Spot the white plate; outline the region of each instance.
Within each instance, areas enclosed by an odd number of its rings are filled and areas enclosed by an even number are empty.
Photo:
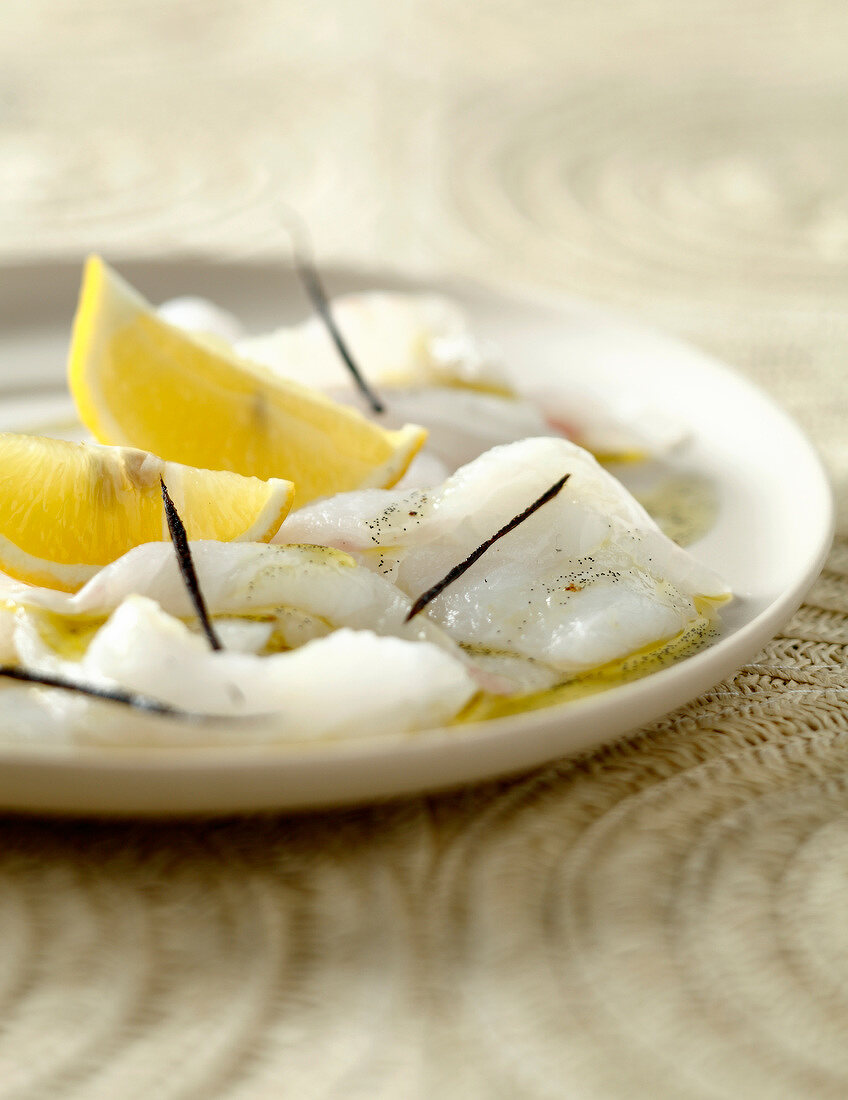
[[[555,378],[601,394],[629,394],[688,426],[692,440],[673,462],[714,480],[720,507],[716,525],[691,551],[727,578],[738,598],[724,611],[722,635],[709,647],[671,667],[597,695],[517,717],[411,735],[332,743],[234,748],[136,749],[89,747],[58,751],[0,744],[0,807],[39,811],[133,814],[217,813],[339,804],[452,786],[520,770],[563,755],[589,749],[655,719],[709,688],[753,655],[793,613],[820,570],[832,536],[832,499],[816,454],[793,422],[759,391],[714,359],[673,339],[636,327],[583,302],[529,300],[478,287],[438,284],[465,304],[476,330],[498,342],[507,358],[535,382]],[[3,270],[0,296],[0,429],[53,417],[69,407],[63,394],[65,353],[79,278],[79,266],[52,264]],[[209,296],[241,317],[256,332],[307,313],[303,297],[290,272],[276,267],[185,261],[118,264],[121,271],[154,301],[189,292]],[[416,288],[415,282],[384,273],[325,272],[332,293],[369,288]]]

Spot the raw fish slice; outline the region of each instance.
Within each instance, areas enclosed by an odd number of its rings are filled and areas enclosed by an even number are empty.
[[[572,387],[568,390],[550,386],[526,391],[524,400],[544,413],[548,434],[564,435],[596,456],[608,461],[638,461],[666,455],[680,445],[688,434],[685,426],[654,409],[629,400],[626,405],[618,395],[603,402]]]
[[[441,382],[501,388],[507,383],[494,351],[471,335],[463,311],[449,300],[438,296],[376,292],[335,298],[332,303],[333,317],[350,351],[368,379],[374,383],[435,384]],[[237,341],[236,352],[283,375],[317,387],[335,387],[346,382],[345,371],[335,347],[319,317],[313,317],[298,325],[281,328],[271,333]]]
[[[570,377],[568,386],[526,387],[517,368],[509,372],[496,349],[473,334],[463,310],[450,300],[436,296],[370,293],[335,298],[332,313],[355,359],[370,381],[384,388],[390,423],[416,422],[430,430],[429,450],[454,470],[495,445],[542,434],[564,435],[596,454],[620,460],[663,456],[687,436],[684,426],[635,403],[624,404],[614,393],[603,403],[580,390],[579,378]],[[238,352],[287,376],[336,391],[334,397],[354,403],[367,415],[371,414],[343,374],[338,354],[319,319],[313,318],[303,324],[237,342]],[[210,314],[206,325],[219,327],[216,317]],[[457,427],[463,440],[450,436]]]
[[[214,616],[260,616],[271,619],[271,628],[283,645],[294,647],[343,627],[431,642],[470,664],[456,648],[456,643],[431,621],[421,617],[405,622],[412,601],[390,582],[361,567],[348,555],[321,546],[277,546],[199,541],[191,544],[195,568],[209,613]],[[102,570],[74,595],[16,584],[3,593],[8,605],[44,609],[60,616],[95,619],[107,616],[129,596],[137,593],[156,601],[168,614],[194,620],[194,611],[181,578],[172,546],[164,543],[150,543],[136,548]],[[226,646],[230,636],[241,649],[261,648],[268,636],[268,624],[223,623],[220,634]],[[498,693],[509,689],[509,684],[481,673],[481,684]]]
[[[412,389],[388,389],[383,394],[387,410],[381,420],[388,428],[408,423],[410,417],[429,432],[424,454],[434,456],[449,472],[453,472],[493,447],[533,437],[548,435],[560,437],[561,433],[549,425],[539,411],[528,401],[473,390],[444,387],[421,387]],[[438,482],[421,480],[421,484],[433,485]]]
[[[230,616],[270,611],[278,607],[293,608],[320,618],[330,625],[372,629],[383,634],[401,630],[410,602],[395,586],[359,567],[348,555],[320,546],[273,546],[251,543],[236,544],[202,540],[190,543],[198,580],[210,614]],[[18,585],[3,593],[6,599],[14,603],[44,608],[60,615],[97,617],[109,614],[130,594],[146,595],[172,615],[193,618],[194,612],[179,571],[172,546],[164,542],[140,545],[103,569],[75,594],[69,595],[52,590]]]
[[[428,431],[427,445],[417,458],[434,458],[450,473],[496,446],[533,437],[567,438],[607,461],[639,461],[669,452],[683,441],[685,433],[681,426],[649,410],[621,419],[597,402],[552,388],[536,393],[532,399],[447,386],[388,388],[382,392],[386,408],[380,423],[397,428],[414,420]],[[351,390],[331,390],[333,398],[353,405],[369,415],[359,395]],[[416,472],[401,486],[437,484]]]
[[[356,362],[371,382],[384,389],[391,423],[417,422],[431,431],[430,452],[454,469],[495,445],[542,434],[563,434],[596,454],[619,460],[663,456],[686,437],[685,427],[631,401],[625,404],[613,393],[603,403],[581,390],[578,378],[570,377],[568,386],[526,387],[517,368],[509,372],[496,348],[473,334],[463,309],[448,299],[437,295],[373,292],[338,297],[332,301],[333,316]],[[198,298],[179,298],[163,304],[158,312],[175,325],[233,343],[238,353],[286,377],[333,392],[336,399],[354,404],[366,415],[372,415],[348,377],[323,322],[318,317],[262,335],[242,338],[239,322],[219,306]],[[469,437],[461,442],[450,435],[456,426]]]
[[[427,488],[441,484],[453,470],[443,462],[425,446],[415,457],[403,477],[399,480],[394,488],[398,490],[405,490],[415,488]]]
[[[461,644],[523,655],[569,673],[585,671],[671,637],[694,625],[705,611],[704,601],[720,601],[730,593],[722,580],[663,535],[644,510],[587,452],[562,439],[536,438],[493,449],[459,471],[437,490],[375,491],[346,494],[314,504],[289,516],[277,537],[289,541],[309,541],[342,548],[370,567],[391,577],[405,593],[417,598],[564,474],[572,475],[560,495],[495,545],[454,584],[429,605],[427,613]]]
[[[187,331],[208,336],[232,344],[244,335],[243,327],[235,316],[204,298],[188,296],[168,300],[157,309],[158,314],[167,322]]]
[[[15,635],[19,656],[31,670],[61,675],[76,681],[101,686],[119,686],[198,715],[276,715],[277,736],[287,739],[358,736],[410,731],[450,721],[478,689],[475,680],[462,663],[435,645],[378,636],[368,631],[341,630],[298,649],[261,658],[249,653],[210,650],[207,642],[146,597],[128,596],[92,638],[81,660],[73,661],[54,654],[40,637],[34,623],[22,615]]]

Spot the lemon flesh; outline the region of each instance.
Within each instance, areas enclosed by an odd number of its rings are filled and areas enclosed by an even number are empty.
[[[137,449],[105,447],[23,435],[0,434],[0,571],[28,583],[74,592],[101,568],[138,544],[169,539],[161,493],[160,476],[165,482],[190,539],[214,539],[222,541],[269,541],[292,505],[293,485],[281,480],[262,481],[228,472],[197,469],[169,462]]]
[[[391,486],[401,477],[427,436],[423,428],[409,425],[397,431],[387,430],[305,386],[277,377],[268,369],[241,359],[225,345],[190,335],[160,319],[148,304],[96,255],[86,263],[69,358],[69,385],[82,421],[100,442],[143,448],[170,460],[208,469],[222,469],[260,478],[283,478],[295,482],[297,506],[316,498],[358,488]]]

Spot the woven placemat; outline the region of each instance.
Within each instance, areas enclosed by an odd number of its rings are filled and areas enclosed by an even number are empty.
[[[100,249],[115,257],[194,249],[235,256],[280,250],[280,201],[296,205],[310,221],[322,256],[418,269],[447,269],[570,290],[622,307],[723,355],[779,399],[816,440],[837,485],[841,531],[822,577],[788,627],[735,676],[661,722],[590,757],[458,794],[333,814],[173,825],[0,820],[0,1098],[184,1100],[289,1097],[621,1100],[748,1097],[841,1099],[848,1095],[848,681],[848,377],[848,93],[844,52],[848,7],[836,0],[563,2],[409,0],[405,4],[202,0],[6,0],[0,55],[0,255],[35,259]]]

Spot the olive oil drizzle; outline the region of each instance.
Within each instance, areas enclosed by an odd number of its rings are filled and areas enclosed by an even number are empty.
[[[718,512],[718,503],[714,486],[704,477],[684,474],[667,478],[649,490],[634,495],[667,536],[683,548],[689,546],[707,534],[714,525]]]
[[[702,612],[687,628],[673,638],[630,654],[626,657],[585,673],[576,675],[548,689],[523,695],[499,696],[483,692],[476,696],[456,718],[453,724],[461,724],[520,714],[595,694],[610,688],[640,679],[697,652],[706,646],[718,633],[713,607],[705,606]]]

